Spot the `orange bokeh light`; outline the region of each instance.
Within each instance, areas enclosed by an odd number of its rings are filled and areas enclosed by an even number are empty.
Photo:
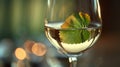
[[[16,59],[23,60],[26,58],[26,53],[24,49],[22,48],[17,48],[15,51],[15,56],[18,58]]]
[[[47,50],[45,45],[41,43],[36,43],[32,46],[32,50],[33,54],[34,54],[38,56],[42,56],[46,54]]]

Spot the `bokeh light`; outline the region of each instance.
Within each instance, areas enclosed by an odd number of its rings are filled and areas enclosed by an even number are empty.
[[[17,59],[22,60],[24,60],[26,57],[27,56],[25,50],[22,48],[17,48],[15,51],[15,57],[16,55]]]
[[[33,46],[35,42],[31,40],[27,40],[26,42],[25,40],[24,46],[25,50],[30,53],[32,53],[32,46]]]
[[[33,54],[34,54],[38,56],[42,56],[46,54],[47,50],[46,46],[44,44],[40,43],[36,43],[32,46],[32,50]]]

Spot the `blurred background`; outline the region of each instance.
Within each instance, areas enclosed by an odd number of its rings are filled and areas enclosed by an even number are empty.
[[[64,55],[60,56],[60,55],[56,50],[55,52],[55,48],[51,46],[44,33],[44,20],[46,8],[46,0],[0,0],[0,67],[69,67],[69,63],[65,56]],[[100,0],[102,18],[103,20],[103,31],[101,36],[95,46],[94,46],[89,50],[87,50],[83,56],[79,57],[78,63],[78,67],[120,67],[120,22],[120,7],[119,9],[120,4],[119,0]]]

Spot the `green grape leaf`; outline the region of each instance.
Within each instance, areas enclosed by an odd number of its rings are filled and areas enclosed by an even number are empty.
[[[60,37],[62,41],[62,42],[67,43],[77,43],[82,42],[82,39],[80,39],[81,35],[80,36],[81,31],[77,30],[71,30],[73,31],[69,30],[64,30],[60,31],[59,35],[60,33]]]
[[[90,32],[87,30],[82,30],[81,34],[81,38],[82,42],[83,42],[89,39],[90,35]]]
[[[90,16],[86,13],[78,12],[80,13],[76,13],[72,15],[71,15],[66,19],[64,23],[61,27],[61,28],[65,29],[69,29],[67,30],[62,30],[59,32],[60,38],[62,42],[71,44],[76,43],[80,43],[85,41],[89,39],[90,35],[90,32],[89,31],[84,29],[78,30],[68,30],[71,28],[77,29],[80,28],[84,28],[88,26],[90,22]]]

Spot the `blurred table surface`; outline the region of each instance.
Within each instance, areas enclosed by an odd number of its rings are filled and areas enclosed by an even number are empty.
[[[111,33],[107,32],[108,33],[104,32],[101,35],[101,36],[97,42],[96,41],[95,45],[86,51],[84,53],[82,56],[78,57],[78,67],[120,67],[120,33],[118,32],[109,32]],[[22,66],[25,67],[69,67],[69,63],[67,58],[65,57],[55,56],[51,57],[47,56],[48,57],[43,57],[41,61],[39,62],[29,62],[30,65],[28,66]],[[4,63],[4,66],[2,66],[2,61],[0,61],[0,67],[14,67],[16,66],[11,66],[13,63],[13,61]],[[28,64],[28,62],[25,62],[28,60],[23,61]],[[7,60],[9,59],[5,60],[5,61],[9,61]],[[52,53],[47,53],[49,54],[53,53],[51,52]],[[13,52],[12,54],[14,54]],[[2,60],[1,58],[0,60]]]

